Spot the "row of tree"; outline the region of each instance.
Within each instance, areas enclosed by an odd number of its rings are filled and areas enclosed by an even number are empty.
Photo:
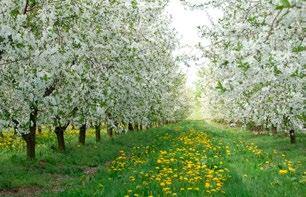
[[[86,0],[81,1],[75,0],[60,1],[42,0],[1,0],[0,5],[0,116],[0,131],[6,128],[12,128],[26,141],[28,158],[35,158],[35,138],[38,125],[51,125],[58,139],[59,150],[64,151],[64,132],[71,123],[80,129],[79,142],[85,144],[86,128],[94,126],[98,137],[102,123],[106,123],[109,136],[113,135],[114,130],[119,132],[125,129],[135,127],[140,128],[179,120],[184,118],[188,113],[188,100],[183,90],[184,76],[178,71],[177,58],[173,56],[173,51],[177,45],[174,30],[169,28],[169,20],[164,14],[165,2],[160,0],[152,1],[133,0],[129,1],[119,0],[100,1]]]
[[[305,12],[306,6],[305,1],[275,0],[271,1],[261,0],[252,1],[246,0],[230,0],[208,1],[199,4],[191,0],[185,2],[193,7],[220,9],[224,15],[216,21],[211,21],[213,25],[200,28],[201,35],[207,42],[201,44],[200,48],[203,52],[203,56],[210,61],[202,68],[200,85],[203,94],[202,99],[204,115],[208,118],[225,120],[231,122],[247,124],[261,127],[261,129],[270,129],[274,132],[281,131],[288,131],[292,134],[297,129],[302,129],[305,118],[304,111],[304,79],[306,50],[305,41]]]

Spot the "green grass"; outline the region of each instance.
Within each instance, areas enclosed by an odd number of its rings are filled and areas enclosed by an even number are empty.
[[[25,196],[34,191],[37,196],[121,196],[129,194],[128,190],[132,190],[130,196],[136,193],[140,196],[148,196],[152,194],[156,196],[166,196],[158,182],[145,177],[146,172],[149,178],[161,171],[155,167],[169,166],[178,169],[178,174],[185,166],[179,162],[189,160],[183,155],[185,159],[167,164],[157,164],[157,160],[161,157],[160,151],[167,151],[171,157],[179,157],[181,153],[174,152],[175,149],[184,147],[184,142],[177,140],[187,135],[191,138],[196,135],[192,130],[201,133],[200,137],[207,136],[213,145],[213,149],[207,149],[207,147],[194,144],[186,147],[193,148],[198,152],[208,155],[204,162],[209,168],[226,169],[230,171],[224,174],[225,178],[223,188],[225,194],[220,192],[207,193],[203,184],[174,181],[171,186],[172,193],[177,193],[177,196],[273,196],[304,196],[306,192],[305,176],[306,166],[306,136],[303,134],[297,135],[297,145],[290,145],[288,137],[281,135],[277,136],[259,135],[237,128],[229,128],[217,123],[198,121],[186,121],[175,125],[170,125],[160,128],[155,128],[139,132],[131,132],[127,134],[118,136],[111,140],[104,135],[100,143],[96,143],[93,135],[93,131],[89,131],[85,146],[78,146],[77,141],[77,136],[71,134],[66,137],[67,145],[67,151],[63,154],[57,152],[51,148],[55,143],[55,136],[51,134],[38,136],[37,161],[26,161],[24,151],[19,149],[12,150],[0,149],[0,196],[7,195],[16,195]],[[126,156],[126,165],[122,170],[118,171],[111,170],[112,162],[119,156],[119,151],[124,151]],[[289,160],[295,170],[284,175],[279,175],[279,170],[288,168]],[[178,189],[191,187],[191,191],[182,191]],[[13,194],[15,188],[23,188],[18,192]],[[147,186],[143,186],[143,181],[149,182]],[[230,155],[226,154],[226,150],[230,150]],[[200,192],[194,188],[199,187]],[[141,162],[135,163],[135,159]],[[132,182],[131,177],[136,178]],[[213,157],[218,154],[218,158]],[[200,176],[205,176],[204,172]]]

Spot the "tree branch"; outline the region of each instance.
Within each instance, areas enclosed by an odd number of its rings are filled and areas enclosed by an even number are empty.
[[[55,80],[52,84],[52,85],[47,88],[46,88],[45,92],[43,96],[46,97],[51,95],[55,89],[57,85],[57,80]]]
[[[272,33],[274,26],[275,23],[279,15],[281,14],[282,10],[279,10],[272,22],[270,29],[267,36],[265,40],[265,42],[268,40]]]
[[[8,64],[17,63],[17,62],[30,59],[30,57],[28,57],[26,58],[19,59],[17,60],[9,61],[1,63],[0,62],[0,66],[3,66]]]
[[[24,15],[27,13],[29,4],[29,0],[26,0],[25,6],[23,12]]]
[[[58,85],[59,79],[61,78],[62,74],[62,72],[60,72],[58,77],[56,77],[53,83],[48,87],[47,87],[43,96],[44,97],[50,96],[54,91],[55,90],[57,85]],[[72,66],[76,63],[76,59],[75,58],[72,62],[71,66]]]

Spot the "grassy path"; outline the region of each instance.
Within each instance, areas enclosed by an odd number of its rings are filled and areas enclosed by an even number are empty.
[[[182,123],[140,132],[135,132],[120,136],[112,140],[105,139],[102,143],[95,144],[94,137],[89,134],[88,145],[83,147],[78,146],[74,135],[68,135],[69,148],[66,154],[62,154],[51,151],[46,147],[53,143],[49,134],[37,138],[41,143],[41,160],[30,163],[24,160],[20,159],[22,155],[18,151],[0,152],[1,157],[0,164],[4,166],[0,171],[0,188],[6,188],[2,194],[18,195],[8,192],[12,188],[30,188],[39,196],[103,196],[107,197],[158,196],[255,196],[303,196],[306,192],[306,164],[305,147],[306,140],[305,135],[298,136],[298,145],[290,145],[286,137],[258,136],[240,129],[227,128],[215,123],[205,123],[201,121],[187,121]],[[32,191],[19,193],[22,197]]]
[[[227,170],[224,166],[224,160],[228,150],[222,147],[222,144],[214,144],[206,134],[195,129],[193,123],[180,126],[175,126],[171,128],[165,128],[159,131],[155,131],[155,136],[151,139],[151,143],[134,146],[127,151],[121,150],[117,158],[100,174],[101,178],[95,179],[96,183],[87,185],[91,188],[86,188],[86,190],[97,195],[102,196],[159,196],[163,195],[174,196],[202,196],[207,193],[223,192],[222,187],[227,177]],[[69,192],[62,195],[72,194],[76,196],[85,190],[80,190],[76,192]]]

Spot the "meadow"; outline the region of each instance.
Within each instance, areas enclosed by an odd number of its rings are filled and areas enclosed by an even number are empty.
[[[0,141],[1,154],[0,165],[0,196],[113,196],[130,197],[145,196],[149,197],[156,196],[284,196],[303,196],[306,192],[306,158],[305,153],[306,143],[306,136],[302,134],[298,135],[296,144],[290,144],[288,138],[282,134],[276,136],[260,135],[238,128],[230,128],[218,123],[199,121],[184,121],[184,122],[146,130],[131,132],[109,139],[104,132],[101,142],[96,143],[93,129],[88,131],[86,146],[79,145],[77,141],[77,131],[69,129],[65,135],[67,142],[67,149],[65,153],[58,153],[55,147],[54,134],[45,130],[37,136],[37,159],[33,161],[27,160],[24,156],[24,141],[5,135]]]

